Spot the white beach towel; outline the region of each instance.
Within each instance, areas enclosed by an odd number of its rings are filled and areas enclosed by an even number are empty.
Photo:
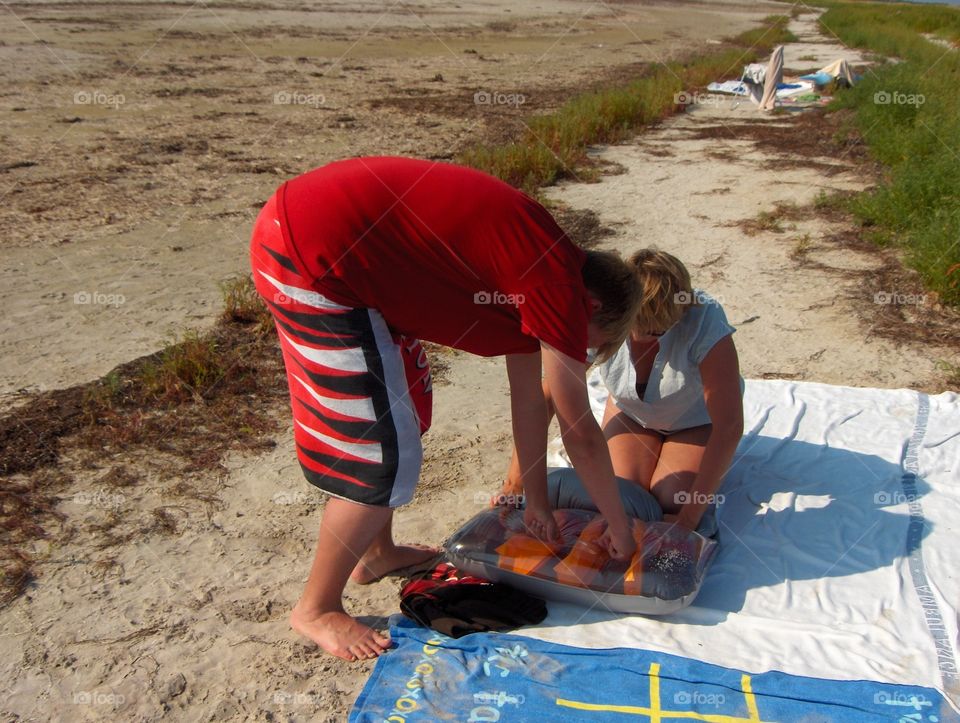
[[[707,86],[707,90],[711,92],[716,92],[741,96],[748,96],[750,93],[745,83],[741,81],[730,80],[721,82],[712,82]]]
[[[960,690],[957,678],[960,538],[960,396],[951,392],[933,396],[913,391],[867,389],[782,381],[747,381],[744,402],[746,432],[720,492],[725,496],[719,511],[720,550],[693,606],[666,618],[626,617],[554,602],[546,621],[524,635],[585,648],[638,647],[759,673],[772,670],[812,677],[921,685],[939,690],[957,706]],[[599,419],[607,392],[595,373],[590,380],[591,404]],[[556,439],[548,463],[557,466],[568,464]]]

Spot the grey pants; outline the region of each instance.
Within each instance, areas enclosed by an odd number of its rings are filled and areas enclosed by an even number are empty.
[[[572,468],[557,468],[548,471],[548,500],[554,509],[580,509],[598,512],[598,509],[583,485],[576,471]],[[648,522],[663,520],[663,512],[655,497],[640,486],[626,479],[617,477],[620,496],[627,515]],[[714,537],[718,530],[716,518],[716,505],[711,505],[705,512],[696,531],[705,537]]]

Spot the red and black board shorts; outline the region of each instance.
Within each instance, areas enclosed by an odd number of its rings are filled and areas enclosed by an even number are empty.
[[[422,464],[421,436],[430,426],[432,407],[432,387],[428,360],[419,340],[392,333],[378,309],[344,307],[325,296],[321,285],[298,267],[298,254],[289,252],[281,232],[276,194],[264,206],[255,222],[250,249],[254,286],[274,317],[284,360],[294,420],[294,436],[299,463],[308,481],[330,494],[361,504],[395,507],[411,501]]]

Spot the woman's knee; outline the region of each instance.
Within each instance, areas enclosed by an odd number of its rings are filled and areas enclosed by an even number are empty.
[[[650,489],[665,513],[675,513],[686,503],[696,477],[695,473],[687,471],[670,473],[654,481]]]
[[[648,433],[638,431],[622,421],[619,416],[611,419],[604,429],[613,468],[615,475],[632,481],[646,489],[650,488],[651,480],[658,463],[661,449],[660,439],[653,437]]]

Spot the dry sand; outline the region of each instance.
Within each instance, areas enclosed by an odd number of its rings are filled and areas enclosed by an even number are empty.
[[[122,116],[68,126],[95,129],[63,140],[79,148],[115,135],[120,148],[148,142],[144,163],[103,182],[56,143],[41,151],[57,116],[32,96],[31,78],[53,77],[60,65],[39,52],[25,61],[17,103],[32,107],[5,131],[23,138],[16,157],[43,159],[38,166],[13,170],[37,181],[9,180],[32,199],[8,193],[6,214],[51,196],[47,212],[17,217],[23,234],[6,240],[5,256],[4,389],[54,386],[96,377],[118,362],[158,346],[164,326],[209,321],[219,308],[215,280],[246,267],[242,249],[256,206],[282,178],[334,157],[359,152],[409,152],[439,157],[487,121],[472,109],[466,116],[398,104],[372,108],[372,100],[416,89],[432,93],[429,78],[438,71],[470,97],[476,88],[569,87],[634,53],[673,52],[704,38],[734,32],[769,12],[768,7],[700,4],[682,10],[652,5],[605,6],[555,0],[529,10],[513,30],[492,32],[486,25],[517,3],[432,4],[429,32],[418,27],[423,5],[370,22],[371,5],[330,5],[319,27],[338,22],[328,41],[339,54],[352,26],[374,26],[357,55],[323,81],[336,105],[331,112],[274,107],[267,99],[294,63],[284,56],[274,64],[238,54],[239,39],[261,54],[309,53],[313,14],[288,11],[188,10],[176,28],[217,35],[214,43],[181,38],[141,63],[135,86],[145,107]],[[285,422],[274,450],[264,456],[231,455],[221,476],[195,475],[186,481],[219,500],[208,504],[171,493],[162,454],[119,459],[87,454],[62,460],[78,483],[60,506],[74,535],[64,544],[47,545],[35,585],[2,612],[0,674],[7,685],[0,708],[10,720],[154,720],[343,720],[373,664],[349,664],[323,656],[290,631],[285,620],[306,576],[323,501],[297,469],[286,406],[271,410]],[[835,250],[820,239],[830,230],[819,220],[787,221],[785,232],[748,236],[735,224],[785,200],[806,204],[820,188],[861,188],[864,181],[848,170],[829,175],[844,159],[786,165],[775,151],[738,138],[737,128],[750,121],[783,125],[791,120],[728,104],[698,106],[632,143],[597,151],[626,170],[597,184],[569,184],[550,193],[576,206],[592,208],[617,232],[604,245],[628,251],[653,242],[688,260],[699,285],[722,299],[734,324],[746,377],[774,376],[862,385],[905,386],[931,383],[931,361],[940,351],[876,340],[858,320],[858,285],[837,272],[803,269],[789,254],[805,236],[804,249],[831,268],[871,270],[872,256]],[[496,488],[506,467],[510,425],[503,362],[452,353],[447,383],[437,388],[433,430],[426,436],[426,464],[416,500],[397,515],[396,537],[436,544],[479,509],[478,495]],[[26,21],[39,34],[54,33],[58,55],[109,74],[111,52],[129,57],[152,38],[187,8],[160,5],[129,11],[115,3],[91,12],[106,24]],[[398,610],[397,581],[388,579],[367,587],[348,586],[347,607],[376,621]],[[123,546],[107,546],[95,526],[113,513],[118,530],[144,529],[156,508],[167,507],[179,523],[177,535],[146,533]],[[81,308],[47,295],[94,290],[130,295],[120,308]],[[176,105],[155,100],[157,88],[182,86],[229,87],[232,104],[186,93]],[[621,33],[624,19],[643,27],[682,28],[683,37],[635,47]],[[306,29],[286,47],[267,37],[224,32],[244,25],[257,23]],[[20,16],[80,15],[79,8],[12,6]],[[119,466],[137,473],[138,484],[117,489],[103,477]],[[167,163],[158,145],[173,137],[186,145]],[[705,141],[697,129],[728,126],[729,137]],[[615,34],[610,47],[593,48],[595,34]],[[118,74],[84,82],[117,87]],[[83,114],[61,97],[61,115]],[[122,153],[103,165],[128,169]],[[172,78],[158,77],[168,62],[178,64]],[[70,76],[61,72],[58,88],[71,88]],[[491,62],[459,50],[474,47]],[[837,49],[818,47],[830,60]],[[89,204],[101,198],[100,217]],[[213,148],[217,133],[230,138]]]
[[[14,404],[17,390],[43,390],[97,378],[118,364],[156,349],[187,325],[208,326],[220,309],[219,281],[247,270],[246,245],[256,210],[282,181],[335,159],[353,155],[397,154],[449,159],[463,146],[501,128],[512,132],[520,114],[553,109],[576,89],[630,63],[660,61],[746,29],[776,5],[769,3],[720,2],[655,4],[548,0],[532,3],[486,0],[461,4],[443,0],[415,4],[358,2],[299,4],[282,3],[7,4],[0,34],[0,80],[3,159],[0,163],[0,224],[9,230],[2,240],[0,346],[0,408]],[[524,105],[475,105],[475,92],[523,95]]]

